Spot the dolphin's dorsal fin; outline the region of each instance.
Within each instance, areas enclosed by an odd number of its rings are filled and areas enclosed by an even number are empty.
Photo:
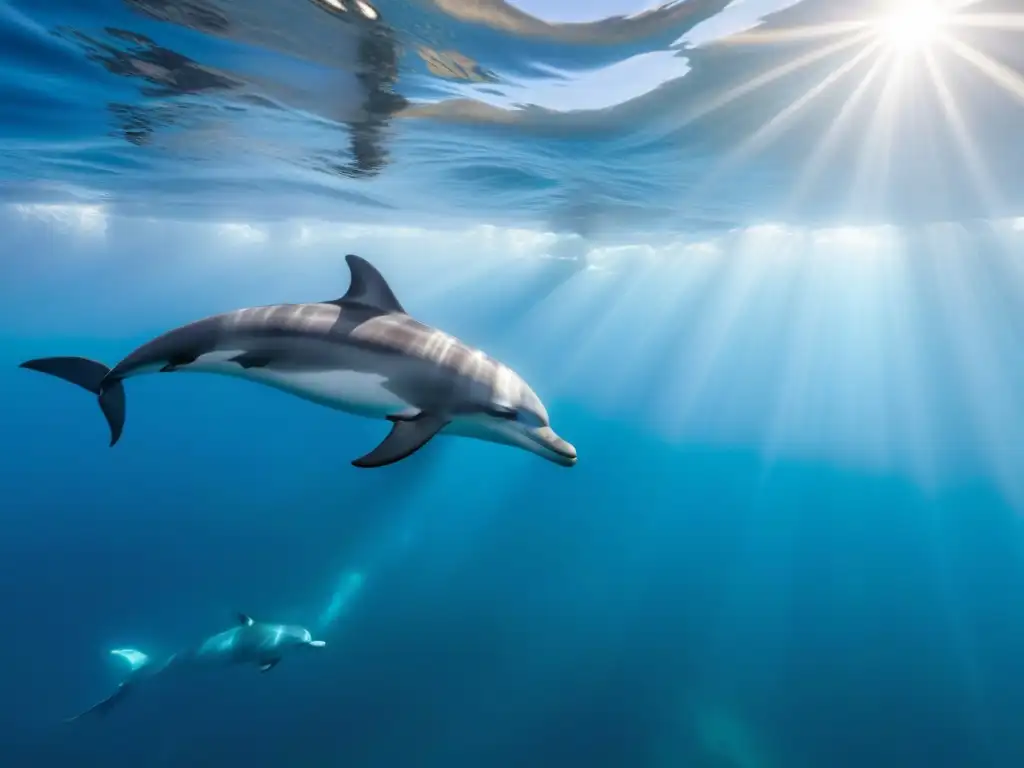
[[[340,306],[344,304],[356,304],[378,310],[385,313],[396,313],[405,314],[405,311],[385,279],[376,268],[364,259],[354,254],[348,254],[345,258],[350,269],[351,277],[350,287],[344,296],[326,303]]]
[[[238,613],[237,616],[240,624],[244,626],[251,626],[254,624],[254,620],[248,615],[244,613]]]

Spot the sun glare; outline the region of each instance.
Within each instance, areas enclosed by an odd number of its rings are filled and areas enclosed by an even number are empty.
[[[877,31],[883,42],[892,50],[905,53],[924,51],[934,42],[949,19],[949,12],[935,0],[897,0],[895,9],[877,20]]]

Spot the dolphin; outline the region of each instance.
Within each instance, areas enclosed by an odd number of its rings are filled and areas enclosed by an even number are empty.
[[[313,639],[310,631],[303,626],[257,622],[247,614],[239,613],[237,625],[211,636],[196,646],[175,654],[161,662],[156,662],[144,653],[135,649],[115,649],[110,652],[130,664],[130,671],[112,694],[83,712],[66,719],[70,723],[92,714],[105,715],[142,682],[162,673],[187,667],[219,666],[254,664],[264,673],[275,667],[285,655],[304,649],[326,647],[325,641]]]
[[[122,434],[126,407],[124,379],[155,372],[209,372],[251,380],[343,412],[391,421],[390,433],[376,448],[351,463],[360,468],[387,466],[411,455],[441,432],[519,447],[565,467],[577,463],[576,449],[552,430],[547,410],[535,392],[512,369],[457,339],[409,317],[383,276],[367,261],[351,253],[345,257],[351,273],[350,289],[340,298],[317,303],[283,304],[241,309],[209,317],[174,329],[140,346],[112,369],[99,362],[79,357],[52,357],[25,361],[20,367],[46,373],[80,386],[96,395],[111,432],[110,446],[116,444]]]

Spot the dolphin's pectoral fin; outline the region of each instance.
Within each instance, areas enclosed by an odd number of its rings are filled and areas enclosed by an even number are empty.
[[[360,468],[375,468],[395,463],[411,455],[432,439],[435,435],[449,423],[449,418],[436,414],[420,413],[412,417],[397,416],[389,417],[393,424],[390,434],[371,452],[351,463]]]
[[[234,362],[244,369],[267,367],[275,357],[268,352],[251,351],[249,352],[244,352],[231,358],[229,362]]]
[[[280,662],[280,658],[276,658],[265,662],[260,665],[259,670],[262,674],[272,669]]]
[[[326,302],[334,305],[356,304],[378,310],[385,313],[406,313],[387,282],[377,269],[364,259],[356,255],[348,254],[346,259],[351,275],[350,287],[343,297]]]
[[[179,353],[170,358],[167,363],[160,370],[160,372],[173,372],[179,368],[186,366],[196,361],[199,355],[194,353]]]

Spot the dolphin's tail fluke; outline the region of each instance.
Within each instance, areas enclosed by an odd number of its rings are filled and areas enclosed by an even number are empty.
[[[116,705],[121,702],[131,687],[127,682],[119,685],[113,694],[84,711],[69,718],[65,719],[64,723],[73,723],[84,717],[94,715],[101,716],[105,715]]]
[[[116,444],[120,437],[123,429],[126,405],[124,388],[120,379],[111,379],[109,375],[111,371],[107,366],[99,362],[79,357],[52,357],[31,360],[21,363],[20,367],[45,373],[77,385],[89,391],[98,397],[100,407],[109,425],[111,436],[110,446]]]
[[[130,668],[128,676],[111,695],[84,711],[66,719],[65,723],[72,723],[84,717],[94,715],[101,716],[105,715],[115,706],[120,703],[133,686],[133,681],[137,679],[136,673],[142,668],[151,666],[151,660],[145,653],[131,648],[110,650],[110,654],[126,661]]]

